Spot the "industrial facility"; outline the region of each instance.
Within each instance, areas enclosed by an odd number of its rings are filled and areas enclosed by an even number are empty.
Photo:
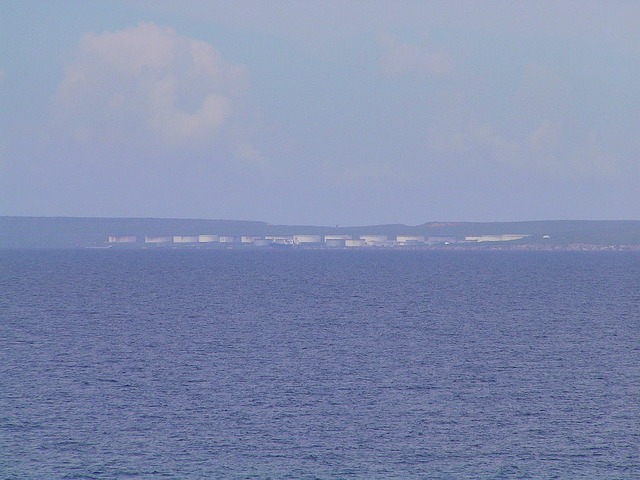
[[[121,247],[169,247],[179,248],[188,247],[217,247],[221,248],[285,246],[301,248],[412,248],[449,245],[465,245],[490,242],[511,242],[523,239],[530,235],[520,234],[509,234],[456,237],[428,237],[417,235],[399,235],[391,237],[387,235],[368,234],[364,235],[330,234],[325,235],[315,234],[269,235],[262,236],[254,235],[233,235],[199,234],[197,235],[146,236],[139,237],[132,235],[109,235],[107,240],[108,246]]]
[[[144,218],[94,218],[0,217],[0,248],[82,248],[123,250],[128,249],[260,249],[296,249],[353,250],[362,249],[431,250],[581,250],[640,250],[640,221],[552,221],[479,223],[475,222],[433,222],[417,225],[390,224],[353,226],[280,225],[254,221]]]

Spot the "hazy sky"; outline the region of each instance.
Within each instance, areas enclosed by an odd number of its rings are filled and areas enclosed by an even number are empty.
[[[274,223],[349,225],[388,223],[419,224],[428,221],[496,221],[550,219],[640,219],[640,1],[476,1],[142,1],[0,1],[0,215],[139,216],[262,220]]]

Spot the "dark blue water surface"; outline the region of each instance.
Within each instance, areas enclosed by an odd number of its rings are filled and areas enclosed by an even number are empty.
[[[483,478],[640,478],[640,254],[630,253],[347,251],[77,251],[0,251],[0,479],[220,478],[290,479]]]

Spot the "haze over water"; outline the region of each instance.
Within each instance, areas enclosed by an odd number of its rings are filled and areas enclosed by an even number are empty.
[[[50,478],[318,478],[322,479],[419,478],[639,478],[640,358],[640,255],[632,253],[341,251],[104,251],[0,251],[0,477],[11,479]]]

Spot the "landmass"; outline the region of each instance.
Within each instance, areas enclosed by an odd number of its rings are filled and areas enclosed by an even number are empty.
[[[398,248],[468,250],[474,249],[527,250],[640,250],[640,221],[625,220],[611,221],[558,220],[552,221],[492,222],[430,222],[413,226],[398,224],[338,227],[303,225],[275,225],[259,221],[141,218],[51,217],[34,217],[0,216],[0,248],[10,249],[53,248],[277,248],[285,247],[318,248]]]

